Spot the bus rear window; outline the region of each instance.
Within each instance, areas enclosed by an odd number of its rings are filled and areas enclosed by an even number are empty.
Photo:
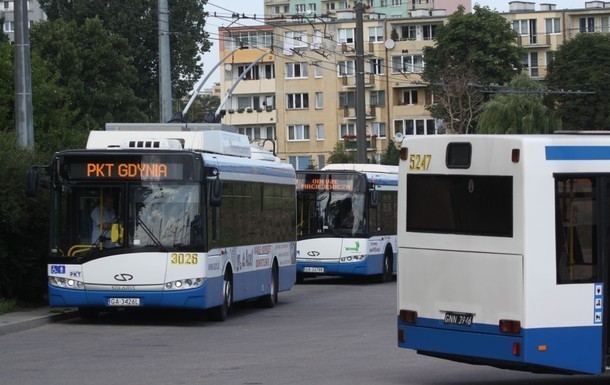
[[[407,174],[407,231],[412,232],[462,234],[467,235],[509,237],[513,237],[513,180],[511,176],[436,175]]]

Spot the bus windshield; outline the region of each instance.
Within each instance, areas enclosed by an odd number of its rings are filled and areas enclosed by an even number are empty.
[[[361,237],[366,235],[366,182],[363,176],[357,175],[349,175],[313,173],[299,176],[298,205],[297,209],[298,221],[298,237],[303,238],[319,236]]]
[[[93,253],[110,249],[134,248],[152,246],[161,250],[198,246],[199,250],[203,245],[204,224],[201,217],[200,186],[196,183],[183,183],[133,182],[125,184],[107,184],[97,186],[74,184],[55,191],[55,204],[53,208],[55,221],[52,237],[52,254],[60,256],[74,256]]]

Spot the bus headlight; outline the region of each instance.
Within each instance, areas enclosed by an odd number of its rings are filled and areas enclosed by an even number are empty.
[[[198,277],[200,278],[191,278],[166,282],[165,287],[166,290],[182,290],[196,288],[201,286],[205,282],[205,278]]]
[[[68,280],[67,278],[50,276],[49,279],[49,283],[51,286],[65,288],[69,289],[84,290],[84,282],[70,278]]]
[[[365,260],[366,259],[366,255],[349,255],[351,256],[346,256],[340,257],[340,263],[347,263],[360,262]]]

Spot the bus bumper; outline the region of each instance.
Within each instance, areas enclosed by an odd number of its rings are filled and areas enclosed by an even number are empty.
[[[159,291],[107,291],[75,290],[55,287],[49,284],[49,303],[50,307],[77,307],[114,308],[108,304],[110,298],[138,298],[140,303],[139,307],[166,308],[179,308],[204,309],[222,305],[222,293],[223,277],[206,279],[202,286],[194,289]]]
[[[601,344],[602,332],[600,327],[566,327],[556,328],[522,329],[521,334],[512,335],[499,333],[498,326],[475,324],[467,330],[439,327],[443,320],[424,320],[415,324],[407,324],[398,320],[398,347],[416,350],[420,353],[461,362],[482,364],[504,368],[547,373],[576,373],[599,374],[603,372],[601,361]]]
[[[382,272],[383,255],[379,254],[380,255],[369,255],[365,260],[356,262],[339,262],[338,258],[335,262],[326,262],[304,261],[299,261],[297,258],[297,274],[327,275],[348,276],[353,275],[374,275],[381,274]]]

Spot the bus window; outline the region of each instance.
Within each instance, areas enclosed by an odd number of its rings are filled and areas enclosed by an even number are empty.
[[[555,180],[556,211],[556,230],[557,280],[559,284],[571,283],[598,282],[597,254],[597,241],[598,217],[595,213],[597,203],[596,192],[596,178],[566,178],[562,177]]]

